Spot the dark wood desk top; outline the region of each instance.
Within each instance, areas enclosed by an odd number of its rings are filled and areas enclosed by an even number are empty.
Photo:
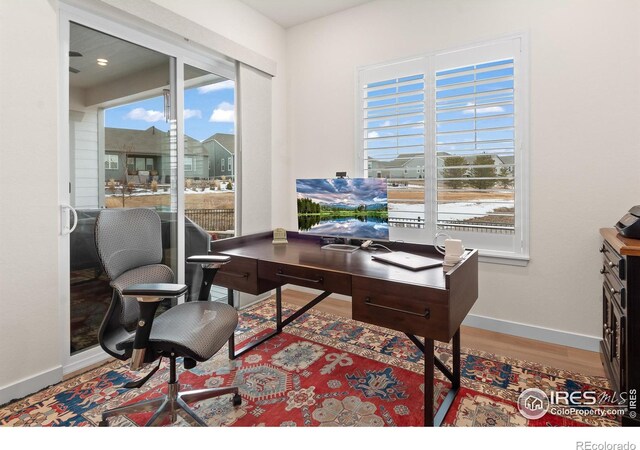
[[[212,242],[212,252],[233,256],[237,256],[283,264],[287,264],[328,271],[332,271],[414,285],[439,289],[448,289],[446,273],[442,266],[418,271],[414,271],[371,259],[372,252],[360,249],[352,253],[325,250],[321,249],[321,237],[288,232],[287,237],[289,244],[272,244],[272,232],[268,232],[247,236]],[[392,250],[403,251],[439,259],[443,259],[442,255],[436,252],[433,246],[405,243],[397,243],[392,242],[384,244]],[[382,249],[377,251],[386,252]]]

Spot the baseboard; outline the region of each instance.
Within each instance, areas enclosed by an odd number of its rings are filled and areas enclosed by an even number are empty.
[[[63,367],[63,376],[82,371],[97,364],[108,361],[111,357],[99,346],[84,351],[78,355],[72,356],[71,361]]]
[[[0,406],[13,400],[19,399],[39,391],[44,388],[60,382],[63,377],[63,370],[61,365],[53,368],[17,382],[0,388]]]
[[[501,333],[540,341],[590,351],[598,352],[600,339],[601,338],[597,337],[568,332],[503,320],[471,314],[469,314],[463,322],[463,325]]]
[[[540,341],[585,350],[599,352],[599,346],[600,338],[596,337],[535,326],[477,315],[469,314],[464,321],[463,324],[467,326]],[[286,289],[308,293],[313,293],[318,294],[317,290],[290,285]],[[329,298],[333,298],[346,301],[351,301],[350,297],[333,293]]]

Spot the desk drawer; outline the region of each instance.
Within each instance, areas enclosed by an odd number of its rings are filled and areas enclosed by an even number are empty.
[[[626,310],[626,289],[624,285],[620,282],[616,276],[609,273],[605,273],[603,287],[603,289],[607,290],[613,301],[615,301],[619,307]]]
[[[448,342],[455,331],[450,330],[448,291],[444,290],[401,284],[354,276],[352,280],[352,319],[389,328],[411,334]]]
[[[263,261],[259,261],[258,266],[258,272],[261,279],[267,279],[280,284],[291,284],[347,295],[351,295],[351,276],[348,274],[322,270],[313,268],[274,263]]]
[[[626,262],[625,258],[618,254],[607,242],[603,242],[600,251],[603,256],[603,273],[607,273],[605,272],[608,271],[614,274],[621,280],[626,280]]]
[[[243,292],[257,294],[258,288],[258,273],[257,260],[233,256],[229,263],[223,265],[218,271],[212,284],[224,287],[229,288]]]

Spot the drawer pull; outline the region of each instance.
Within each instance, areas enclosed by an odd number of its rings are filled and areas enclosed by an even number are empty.
[[[602,267],[599,272],[601,273],[599,274],[604,274],[608,273],[608,272],[605,267]]]
[[[615,295],[621,293],[613,288],[610,288],[610,291],[612,295]]]
[[[389,310],[396,312],[400,312],[400,313],[413,315],[421,317],[428,319],[430,318],[430,312],[429,308],[425,308],[425,312],[422,314],[391,307],[372,303],[372,299],[370,297],[366,297],[365,302],[367,305]]]
[[[295,280],[313,283],[319,283],[317,284],[323,283],[324,279],[323,277],[319,277],[318,279],[312,279],[290,275],[284,274],[282,270],[278,270],[277,273],[278,276],[283,278],[287,278]]]
[[[618,265],[613,263],[614,262],[609,261],[608,265],[609,265],[610,268],[617,267],[618,267]]]
[[[220,271],[219,274],[228,276],[236,278],[247,278],[249,277],[249,273],[240,273],[234,272]]]
[[[602,246],[599,250],[600,253],[607,253],[608,251],[604,245],[602,245]]]

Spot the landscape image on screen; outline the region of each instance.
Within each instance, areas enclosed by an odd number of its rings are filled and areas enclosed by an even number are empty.
[[[317,235],[353,238],[388,240],[389,235],[387,193],[387,180],[380,178],[335,178],[331,179],[296,179],[298,223],[299,232]]]

